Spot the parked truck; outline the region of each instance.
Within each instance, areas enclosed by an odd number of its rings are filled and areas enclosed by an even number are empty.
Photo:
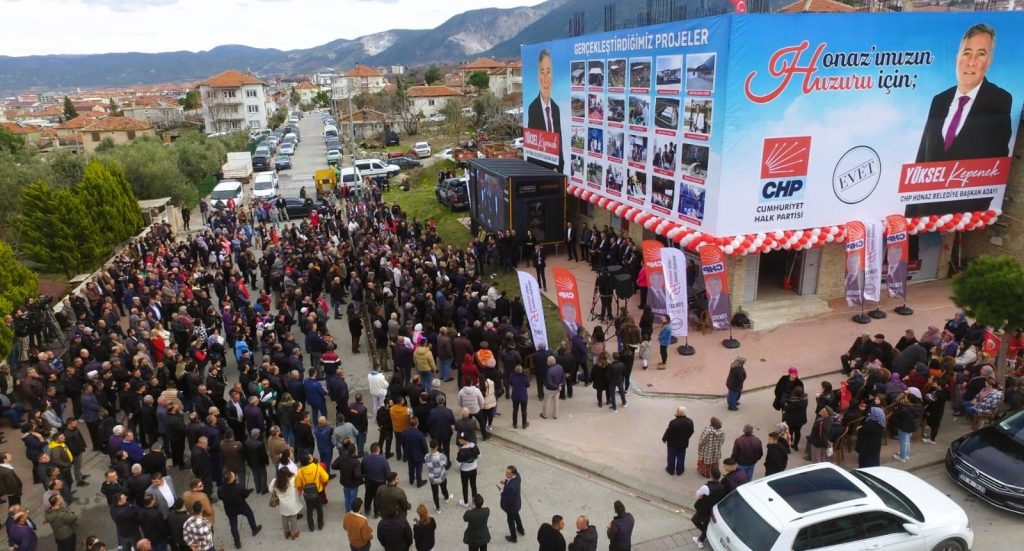
[[[229,179],[236,180],[244,184],[249,184],[253,171],[252,155],[247,151],[241,152],[229,152],[227,155],[227,162],[221,167],[221,180]]]

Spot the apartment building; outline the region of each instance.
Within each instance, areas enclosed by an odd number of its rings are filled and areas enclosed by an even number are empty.
[[[200,83],[199,90],[206,133],[258,130],[268,128],[267,83],[251,74],[235,70],[227,70]]]

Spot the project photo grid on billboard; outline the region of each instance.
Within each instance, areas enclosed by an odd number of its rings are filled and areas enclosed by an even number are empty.
[[[525,151],[531,160],[557,159],[571,186],[650,213],[658,218],[715,236],[737,236],[845,225],[848,221],[902,215],[909,219],[1000,210],[1024,98],[1024,14],[1019,12],[792,14],[732,14],[552,41],[522,47]],[[554,135],[545,113],[559,113],[561,133]]]
[[[536,160],[551,159],[551,152],[531,145],[545,140],[530,140],[531,133],[545,133],[553,126],[544,120],[548,108],[568,104],[559,125],[569,131],[557,138],[561,156],[569,159],[565,171],[571,185],[583,187],[607,197],[645,209],[697,229],[705,225],[705,189],[715,183],[710,150],[722,141],[714,135],[713,118],[716,93],[716,62],[727,44],[727,22],[704,20],[674,24],[660,32],[625,33],[625,39],[607,49],[579,38],[523,47],[526,155]],[[550,78],[538,76],[550,65]]]

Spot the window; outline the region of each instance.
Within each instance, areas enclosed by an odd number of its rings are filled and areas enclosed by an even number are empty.
[[[101,136],[99,132],[91,132],[91,139],[93,142],[97,142],[101,141]]]
[[[260,121],[249,121],[249,127],[252,129],[261,129],[261,126]]]
[[[127,132],[127,138],[130,140],[134,140],[136,136],[136,135],[135,131],[131,130],[130,130],[128,131]]]
[[[925,520],[923,514],[911,500],[894,487],[874,476],[861,471],[854,470],[849,472],[870,488],[882,501],[889,508],[922,522]]]
[[[580,197],[577,201],[579,205],[579,214],[592,218],[594,217],[594,205],[588,201],[581,198]]]
[[[753,551],[768,551],[774,546],[779,536],[778,532],[753,509],[739,492],[733,492],[718,504],[718,512],[729,529],[739,538],[742,543]]]
[[[435,104],[435,100],[431,99],[428,100],[428,105],[430,106],[434,106]]]
[[[862,498],[867,495],[842,474],[831,469],[819,469],[815,470],[775,479],[767,483],[795,512],[802,513],[813,511],[831,505]]]
[[[860,530],[863,539],[874,538],[892,534],[904,533],[905,531],[903,527],[904,521],[898,517],[890,513],[882,511],[874,511],[860,514]]]
[[[828,520],[803,528],[798,534],[793,546],[793,551],[802,551],[839,545],[857,541],[862,538],[859,529],[857,515],[850,515]]]
[[[236,91],[234,90],[225,90],[223,93],[223,97],[226,98],[235,98],[236,96]]]
[[[260,111],[259,106],[257,105],[248,105],[247,108],[247,112],[250,113],[259,113]]]
[[[258,91],[255,89],[247,89],[246,92],[246,97],[250,98],[254,98],[258,97]]]

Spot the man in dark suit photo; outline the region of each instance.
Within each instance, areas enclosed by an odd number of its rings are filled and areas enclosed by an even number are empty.
[[[1012,94],[986,80],[986,74],[992,61],[996,39],[994,28],[980,23],[969,28],[962,37],[956,59],[957,85],[942,92],[933,98],[916,159],[917,163],[982,158],[1007,157],[1009,153],[1009,142],[1012,132],[1010,117]],[[976,198],[907,204],[904,215],[912,217],[987,210],[991,202],[990,196]]]
[[[1010,115],[1012,97],[1010,93],[990,82],[985,78],[993,57],[996,39],[994,28],[980,22],[968,29],[961,40],[956,63],[957,85],[940,93],[933,98],[915,162],[926,162],[997,157],[1007,157],[1009,153],[1009,141],[1012,133]]]
[[[538,79],[539,95],[530,105],[528,109],[528,128],[551,132],[559,135],[559,150],[557,166],[549,163],[538,163],[544,166],[555,169],[559,172],[563,172],[563,157],[561,147],[561,137],[560,114],[559,106],[551,100],[551,91],[553,78],[551,57],[548,49],[542,49],[539,54],[538,65]]]

